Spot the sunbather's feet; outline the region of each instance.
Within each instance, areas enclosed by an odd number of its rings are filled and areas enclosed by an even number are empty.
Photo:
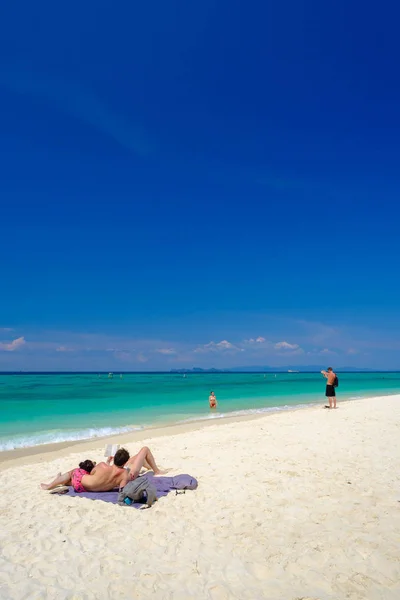
[[[158,470],[153,472],[154,476],[162,476],[166,474],[170,471],[171,471],[171,468],[166,468],[168,469],[158,469]]]
[[[40,485],[41,489],[45,490],[49,490],[50,489],[50,485],[48,484],[41,483]]]

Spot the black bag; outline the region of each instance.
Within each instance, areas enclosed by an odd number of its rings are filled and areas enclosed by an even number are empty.
[[[339,381],[337,376],[336,375],[334,381],[333,385],[336,389],[339,385]]]

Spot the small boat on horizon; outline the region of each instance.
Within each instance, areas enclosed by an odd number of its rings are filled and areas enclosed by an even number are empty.
[[[111,371],[108,375],[108,378],[113,378],[113,374]]]

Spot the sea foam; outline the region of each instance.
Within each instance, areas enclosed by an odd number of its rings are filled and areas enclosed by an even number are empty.
[[[202,416],[195,416],[179,421],[181,423],[193,422],[207,420],[219,419],[254,415],[265,414],[267,413],[284,411],[296,409],[304,409],[312,406],[316,403],[310,403],[304,404],[297,404],[278,406],[266,407],[250,409],[245,409],[221,413],[215,412]]]
[[[48,444],[75,441],[88,440],[94,438],[99,438],[143,429],[143,427],[137,426],[125,426],[123,427],[111,427],[89,428],[78,430],[54,430],[34,432],[27,434],[0,438],[0,451],[5,451]]]

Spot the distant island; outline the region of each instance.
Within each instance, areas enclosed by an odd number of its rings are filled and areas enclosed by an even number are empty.
[[[306,373],[319,372],[324,369],[326,369],[326,365],[316,365],[298,366],[288,365],[286,366],[277,367],[265,366],[254,366],[236,367],[228,369],[204,368],[195,367],[190,369],[186,368],[176,369],[171,369],[170,373],[180,374],[197,373],[268,373]],[[351,367],[338,367],[334,369],[339,372],[374,372],[374,369]]]

